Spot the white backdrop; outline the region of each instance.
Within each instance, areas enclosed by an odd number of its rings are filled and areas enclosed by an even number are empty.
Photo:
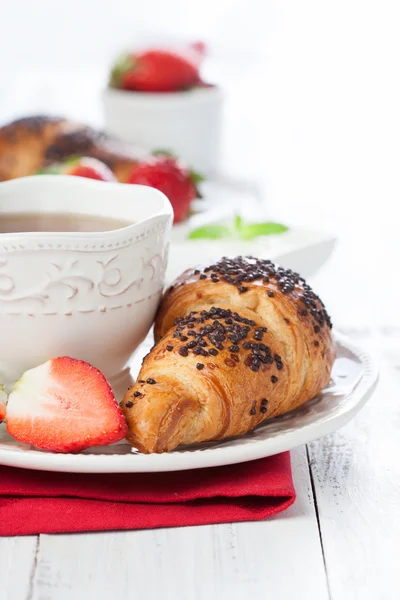
[[[396,0],[269,0],[141,0],[0,0],[0,115],[3,119],[25,111],[33,89],[32,80],[40,76],[46,78],[48,94],[31,100],[35,108],[72,111],[74,115],[94,122],[100,118],[98,92],[105,80],[108,65],[115,53],[149,32],[206,39],[214,50],[215,61],[209,65],[209,72],[225,84],[229,93],[229,145],[249,143],[233,166],[241,171],[262,173],[269,196],[282,205],[295,193],[297,202],[312,207],[320,216],[345,196],[347,206],[398,200],[400,190],[397,169],[400,157],[400,89],[398,73],[400,50],[400,3]],[[18,85],[9,98],[8,78],[17,76]]]
[[[400,248],[398,240],[400,185],[400,90],[399,67],[400,45],[400,2],[396,0],[180,0],[67,0],[0,0],[0,121],[35,110],[66,114],[93,123],[101,123],[100,92],[106,80],[108,66],[115,52],[141,39],[147,33],[203,39],[210,44],[214,56],[208,63],[207,74],[225,87],[228,95],[224,151],[224,168],[234,176],[257,180],[262,190],[268,212],[273,216],[289,223],[330,229],[348,237],[349,270],[354,271],[354,314],[376,310],[389,313],[398,310],[398,287],[394,273]],[[357,263],[371,261],[371,286],[375,277],[383,277],[391,292],[383,294],[382,307],[371,307],[361,284],[357,287]],[[351,309],[343,303],[343,317]]]

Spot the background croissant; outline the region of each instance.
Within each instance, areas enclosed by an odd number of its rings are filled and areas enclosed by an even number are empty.
[[[112,170],[119,181],[125,181],[137,161],[132,148],[121,142],[114,140],[103,133],[79,123],[56,117],[39,116],[20,119],[0,128],[0,181],[36,174],[42,168],[52,163],[60,162],[72,156],[83,156],[96,158],[102,161]]]
[[[121,404],[129,426],[128,440],[143,452],[165,452],[183,444],[220,439],[245,433],[264,420],[292,410],[314,397],[328,384],[336,350],[331,334],[331,321],[321,301],[299,275],[275,266],[269,261],[239,257],[235,259],[224,259],[206,269],[185,272],[164,295],[155,324],[155,338],[160,340],[144,360],[137,382],[127,393]]]

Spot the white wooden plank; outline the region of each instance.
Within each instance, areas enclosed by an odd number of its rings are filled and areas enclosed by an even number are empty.
[[[329,597],[312,491],[310,484],[309,469],[305,449],[301,448],[291,452],[294,479],[297,493],[296,503],[285,512],[264,523],[241,523],[236,525],[237,566],[241,573],[241,586],[237,598],[249,598],[264,599],[270,597],[279,600],[327,600]],[[228,593],[224,598],[231,598]]]
[[[327,586],[311,489],[305,448],[293,452],[293,465],[298,498],[294,506],[284,513],[265,522],[128,532],[68,535],[42,536],[33,586],[33,600],[62,600],[96,598],[100,600],[112,598],[154,598],[161,597],[165,600],[232,600],[250,597],[254,600],[265,599],[267,589],[278,599],[328,600]],[[312,577],[306,576],[311,571]]]
[[[329,584],[333,600],[397,600],[400,596],[400,581],[398,575],[398,558],[400,550],[400,439],[399,398],[400,372],[385,363],[382,367],[381,382],[373,398],[353,422],[341,430],[309,446],[312,470],[315,487]],[[400,368],[400,343],[397,348],[397,357]]]
[[[37,536],[29,536],[25,537],[8,537],[0,538],[0,567],[1,571],[0,582],[0,598],[6,600],[28,600],[30,592],[31,584],[34,572],[38,540]]]

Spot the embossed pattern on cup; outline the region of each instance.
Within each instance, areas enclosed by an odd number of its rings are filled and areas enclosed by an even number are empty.
[[[55,233],[24,233],[0,234],[0,323],[2,332],[0,350],[0,383],[8,383],[18,378],[22,372],[54,356],[68,355],[85,360],[102,370],[109,379],[117,378],[148,331],[152,324],[164,283],[172,218],[172,208],[165,196],[156,190],[148,187],[98,182],[77,177],[51,176],[35,176],[0,184],[0,214],[7,212],[71,212],[117,218],[133,223],[124,228],[105,232]]]

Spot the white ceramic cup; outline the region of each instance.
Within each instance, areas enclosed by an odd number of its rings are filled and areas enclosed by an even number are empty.
[[[0,184],[0,214],[30,212],[91,214],[125,220],[132,224],[120,229],[101,232],[59,233],[0,233],[0,383],[7,384],[18,379],[25,370],[40,364],[53,357],[65,355],[88,361],[103,372],[119,396],[125,391],[130,381],[128,364],[132,355],[151,327],[163,288],[173,214],[170,203],[162,193],[150,187],[101,182],[78,177],[49,175],[22,178]]]
[[[107,132],[148,151],[160,149],[171,151],[186,161],[191,168],[205,175],[210,175],[218,170],[222,119],[223,94],[218,87],[205,87],[182,92],[168,93],[147,93],[118,90],[109,88],[104,91],[103,98],[105,128]]]

